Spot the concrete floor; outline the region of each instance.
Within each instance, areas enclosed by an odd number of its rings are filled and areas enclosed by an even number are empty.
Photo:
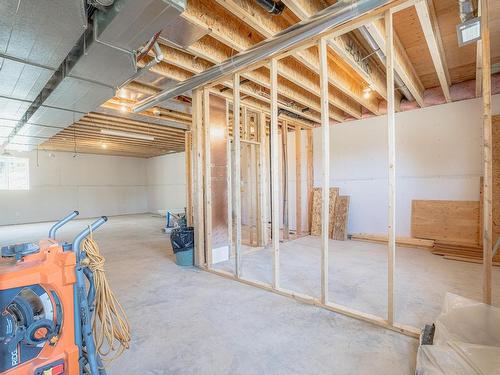
[[[182,268],[175,265],[168,238],[161,230],[163,219],[149,215],[129,215],[110,218],[109,222],[94,234],[106,258],[106,267],[110,283],[127,312],[131,324],[133,339],[130,350],[108,367],[108,374],[381,374],[414,374],[417,340],[268,292],[192,268]],[[425,285],[437,285],[440,295],[444,276],[455,275],[460,287],[469,287],[473,274],[480,279],[477,266],[444,260],[421,251],[408,251],[409,256],[398,254],[398,261],[416,267],[415,271],[403,267],[399,278],[402,283],[398,295],[408,304],[404,310],[413,310],[413,318],[423,314],[427,322],[431,315],[423,304],[428,299],[411,288],[410,280],[417,282],[439,275],[436,282],[428,281]],[[355,307],[363,297],[368,299],[364,306],[376,311],[382,296],[377,294],[370,296],[371,290],[386,276],[373,278],[374,274],[365,274],[367,262],[374,268],[381,259],[382,250],[371,244],[357,243],[352,250],[354,256],[349,258],[348,249],[336,245],[336,250],[347,263],[335,262],[336,256],[332,256],[334,271],[338,268],[342,274],[331,277],[332,298],[338,296],[341,302],[354,302],[348,306]],[[314,237],[296,240],[295,246],[302,245],[307,252],[293,252],[291,242],[282,245],[282,283],[284,287],[314,294],[316,280],[308,276],[318,257]],[[0,227],[0,245],[46,237],[50,223]],[[244,259],[246,276],[271,275],[258,259],[266,259],[266,251],[249,253]],[[70,241],[90,220],[73,221],[60,231],[58,238]],[[350,271],[363,278],[343,292],[335,285]],[[299,269],[292,266],[301,259],[306,262]],[[476,283],[469,288],[476,289]]]
[[[458,294],[471,299],[482,300],[482,265],[478,264],[447,260],[426,250],[406,247],[398,247],[396,253],[395,292],[395,317],[397,322],[420,328],[434,320],[440,312],[446,292]],[[387,245],[356,241],[329,241],[329,301],[382,317],[387,317]],[[319,298],[321,289],[320,285],[321,253],[319,236],[307,236],[294,240],[280,243],[280,286],[286,289],[303,293]],[[242,277],[271,284],[272,280],[272,251],[270,247],[260,250],[244,246],[242,261]],[[214,265],[214,268],[234,272],[234,260]],[[493,267],[494,286],[500,281],[500,267]],[[500,306],[500,288],[493,288],[495,305]]]

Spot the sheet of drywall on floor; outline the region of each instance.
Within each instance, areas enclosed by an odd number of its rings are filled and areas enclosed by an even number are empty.
[[[98,155],[78,154],[75,158],[73,153],[40,151],[37,159],[37,151],[27,153],[16,153],[12,155],[29,158],[29,190],[9,191],[0,191],[0,204],[1,210],[0,225],[14,224],[55,220],[64,216],[70,211],[79,210],[81,218],[105,215],[109,216],[123,214],[143,213],[147,211],[146,159],[138,158]]]
[[[186,181],[185,158],[185,152],[151,158],[147,160],[147,191],[148,211],[154,213],[170,209],[183,209],[186,204]]]
[[[397,151],[396,167],[397,175],[397,214],[396,231],[399,236],[409,236],[411,232],[411,201],[415,199],[438,200],[479,200],[479,179],[482,173],[481,144],[482,140],[481,99],[475,99],[399,113],[396,114],[396,129]],[[378,233],[387,233],[387,145],[386,116],[380,116],[336,125],[331,127],[330,178],[330,186],[340,186],[341,195],[350,195],[349,232]],[[500,114],[500,95],[495,95],[492,102],[493,114]],[[321,171],[321,152],[314,152],[314,171]],[[320,129],[314,129],[315,151],[320,149]],[[315,185],[320,186],[320,173],[315,173]]]

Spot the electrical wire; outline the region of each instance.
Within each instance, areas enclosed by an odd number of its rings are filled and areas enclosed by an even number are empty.
[[[95,292],[95,312],[93,316],[93,326],[94,338],[96,346],[96,350],[104,361],[110,362],[120,356],[124,350],[129,348],[131,337],[130,326],[124,310],[111,289],[105,274],[104,266],[105,258],[101,255],[99,247],[93,238],[92,229],[90,229],[90,233],[83,243],[83,250],[86,254],[86,259],[82,260],[82,265],[89,267],[94,276]]]

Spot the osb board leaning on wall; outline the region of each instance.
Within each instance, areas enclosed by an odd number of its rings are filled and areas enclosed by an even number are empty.
[[[419,238],[432,239],[440,241],[461,243],[466,244],[477,244],[479,239],[479,211],[480,213],[479,201],[457,201],[435,200],[412,200],[412,216],[411,225],[412,237]]]
[[[319,236],[321,233],[321,202],[322,198],[321,195],[322,189],[320,188],[313,188],[313,206],[311,226],[311,235]],[[334,216],[336,201],[339,194],[339,187],[331,187],[329,194],[329,234],[332,233],[334,225]]]

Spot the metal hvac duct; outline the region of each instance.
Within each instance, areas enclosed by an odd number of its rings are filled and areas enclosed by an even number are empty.
[[[84,9],[84,0],[18,1],[20,0],[0,0],[0,7],[0,146],[4,143],[40,92],[49,82],[54,73],[83,33],[87,25],[87,21]],[[40,128],[39,132],[32,135],[41,136],[52,135],[53,130]]]
[[[176,21],[186,5],[185,0],[116,0],[108,9],[95,11],[84,33],[81,25],[74,23],[68,34],[76,28],[78,32],[54,69],[50,71],[45,84],[40,86],[29,104],[19,101],[15,102],[24,107],[7,138],[7,149],[29,150],[56,134],[62,129],[74,123],[87,113],[94,110],[115,95],[115,89],[137,73],[135,52],[157,32],[167,25]],[[58,30],[58,22],[62,20],[66,24],[64,12],[54,10],[54,14],[47,14],[43,21],[53,28],[52,34],[58,35],[65,30]],[[45,45],[43,38],[39,38],[37,48],[49,56],[57,46]],[[21,2],[37,4],[36,9],[31,9],[33,14],[42,13],[45,1]],[[59,0],[62,7],[69,0]],[[27,70],[33,67],[26,62]],[[61,14],[57,18],[53,15]]]
[[[275,56],[301,42],[305,41],[330,30],[348,21],[391,2],[393,0],[361,0],[355,1],[343,0],[327,8],[310,18],[290,27],[273,37],[258,44],[246,51],[241,52],[229,59],[191,78],[180,83],[174,87],[163,91],[151,97],[140,102],[133,108],[134,112],[141,112],[163,101],[185,93],[193,89],[201,87],[224,76],[243,69],[253,64]]]
[[[386,57],[376,42],[372,37],[364,25],[358,29],[360,33],[367,42],[372,50],[374,51],[384,66],[386,66]],[[405,96],[407,100],[411,101],[415,100],[413,96],[396,71],[394,75],[394,80],[397,86],[397,89]]]

